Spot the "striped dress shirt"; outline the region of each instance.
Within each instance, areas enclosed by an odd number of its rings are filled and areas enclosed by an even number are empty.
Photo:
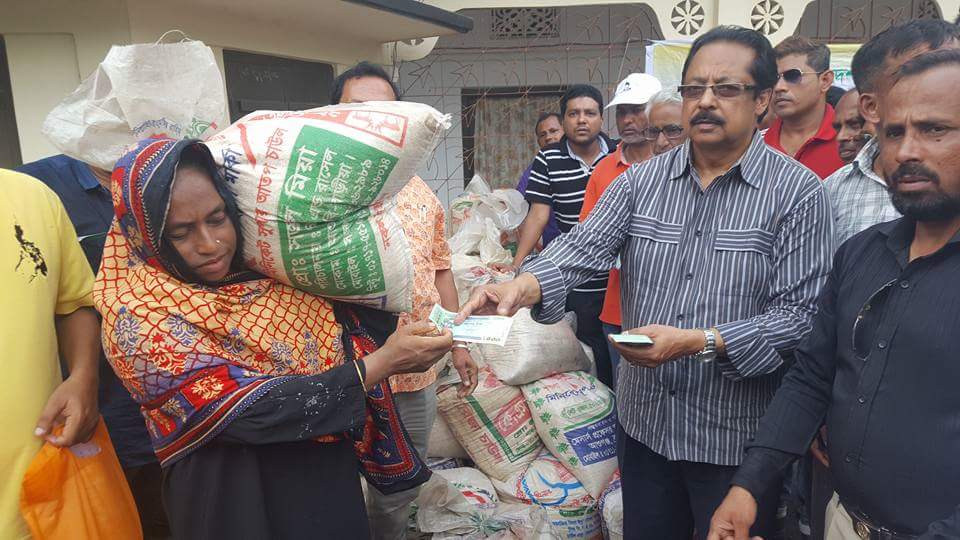
[[[747,151],[733,167],[703,191],[697,171],[691,166],[690,143],[632,167],[609,186],[586,221],[555,241],[538,257],[530,257],[520,270],[533,273],[541,285],[542,301],[533,311],[538,321],[550,324],[562,318],[565,298],[574,285],[621,260],[623,328],[660,324],[684,328],[717,328],[726,344],[726,355],[707,365],[687,356],[650,370],[621,361],[618,382],[618,415],[627,434],[669,459],[724,465],[739,465],[745,442],[754,435],[759,420],[780,383],[781,367],[809,331],[817,297],[831,266],[833,239],[831,209],[818,176],[793,159],[767,146],[756,133]]]

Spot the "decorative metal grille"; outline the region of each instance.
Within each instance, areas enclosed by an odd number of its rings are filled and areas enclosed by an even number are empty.
[[[491,10],[491,38],[500,40],[515,39],[531,39],[556,38],[560,36],[560,26],[557,8],[499,8]]]

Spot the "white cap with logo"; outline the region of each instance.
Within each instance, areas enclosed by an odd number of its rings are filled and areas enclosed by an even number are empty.
[[[649,101],[651,97],[662,89],[662,85],[658,79],[648,74],[642,73],[632,73],[619,83],[616,89],[614,97],[612,101],[604,108],[610,108],[621,104],[638,105],[644,105]]]

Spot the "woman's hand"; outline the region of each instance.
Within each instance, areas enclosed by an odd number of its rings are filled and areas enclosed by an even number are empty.
[[[382,347],[369,355],[363,360],[366,370],[366,388],[371,388],[384,379],[394,374],[422,372],[434,366],[441,357],[451,350],[453,343],[452,333],[448,330],[438,332],[436,326],[430,322],[424,321],[399,327],[386,341]]]

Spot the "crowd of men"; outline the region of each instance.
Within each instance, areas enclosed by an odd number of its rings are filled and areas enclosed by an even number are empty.
[[[564,138],[536,154],[525,196],[532,206],[522,227],[514,281],[477,288],[458,316],[482,313],[509,314],[530,305],[537,320],[548,324],[575,310],[580,320],[598,313],[602,325],[578,325],[579,338],[594,348],[600,380],[616,385],[625,537],[663,539],[781,537],[777,521],[786,492],[802,503],[799,531],[830,540],[960,538],[960,470],[952,458],[960,448],[959,401],[950,397],[951,345],[960,325],[960,289],[946,277],[960,262],[960,156],[960,104],[949,86],[960,77],[958,27],[944,21],[912,21],[881,32],[858,50],[851,65],[856,89],[836,91],[828,47],[794,36],[773,47],[762,35],[740,27],[718,27],[695,40],[684,64],[677,97],[655,93],[658,83],[633,74],[620,84],[614,98],[620,143],[614,144],[598,130],[604,105],[597,91],[575,85],[560,102]],[[559,232],[538,255],[529,256],[553,212]],[[647,335],[653,345],[625,347],[608,336],[621,331]],[[598,343],[606,336],[610,355],[598,354]]]
[[[950,360],[960,325],[960,286],[946,278],[960,267],[960,96],[960,29],[944,21],[915,20],[883,31],[859,48],[851,65],[856,88],[837,93],[828,47],[799,36],[773,46],[761,33],[738,27],[718,27],[696,39],[683,66],[681,85],[669,89],[647,74],[631,74],[621,81],[608,105],[598,88],[570,85],[555,111],[544,111],[533,128],[539,150],[516,185],[531,206],[521,227],[515,261],[497,269],[517,271],[514,281],[477,288],[466,304],[459,306],[444,238],[443,207],[417,177],[400,196],[407,236],[417,239],[415,262],[422,306],[439,303],[463,317],[484,312],[508,315],[528,305],[539,322],[555,323],[570,311],[577,313],[577,337],[592,349],[599,380],[616,389],[625,537],[663,540],[777,538],[783,533],[777,519],[786,491],[803,504],[801,530],[829,540],[960,538],[960,400],[949,390],[960,365]],[[5,408],[14,424],[54,444],[67,446],[90,436],[99,404],[137,504],[147,538],[169,537],[160,496],[162,475],[138,408],[88,337],[97,320],[68,270],[84,263],[96,271],[113,214],[108,173],[62,155],[21,166],[55,192],[66,212],[44,192],[17,183],[1,219],[11,221],[3,283],[49,278],[44,298],[24,298],[25,289],[4,286],[0,298],[8,323],[2,331],[6,358],[19,357]],[[402,418],[417,450],[423,454],[436,411],[435,373],[391,378]],[[381,69],[364,62],[340,76],[333,90],[334,103],[402,99],[396,86]],[[403,538],[414,490],[390,495],[370,493],[368,508],[374,538]],[[453,361],[470,388],[474,365],[466,347],[454,345]],[[0,490],[0,511],[6,524],[20,490],[11,484]],[[609,338],[622,332],[647,335],[654,344],[628,347]],[[603,114],[613,109],[618,140],[602,132]],[[61,383],[52,344],[58,341],[68,377]],[[61,243],[71,222],[83,251]],[[3,458],[22,469],[26,452]],[[23,225],[45,236],[24,238]],[[67,425],[61,435],[50,431],[56,421]],[[406,322],[425,318],[417,311]]]

